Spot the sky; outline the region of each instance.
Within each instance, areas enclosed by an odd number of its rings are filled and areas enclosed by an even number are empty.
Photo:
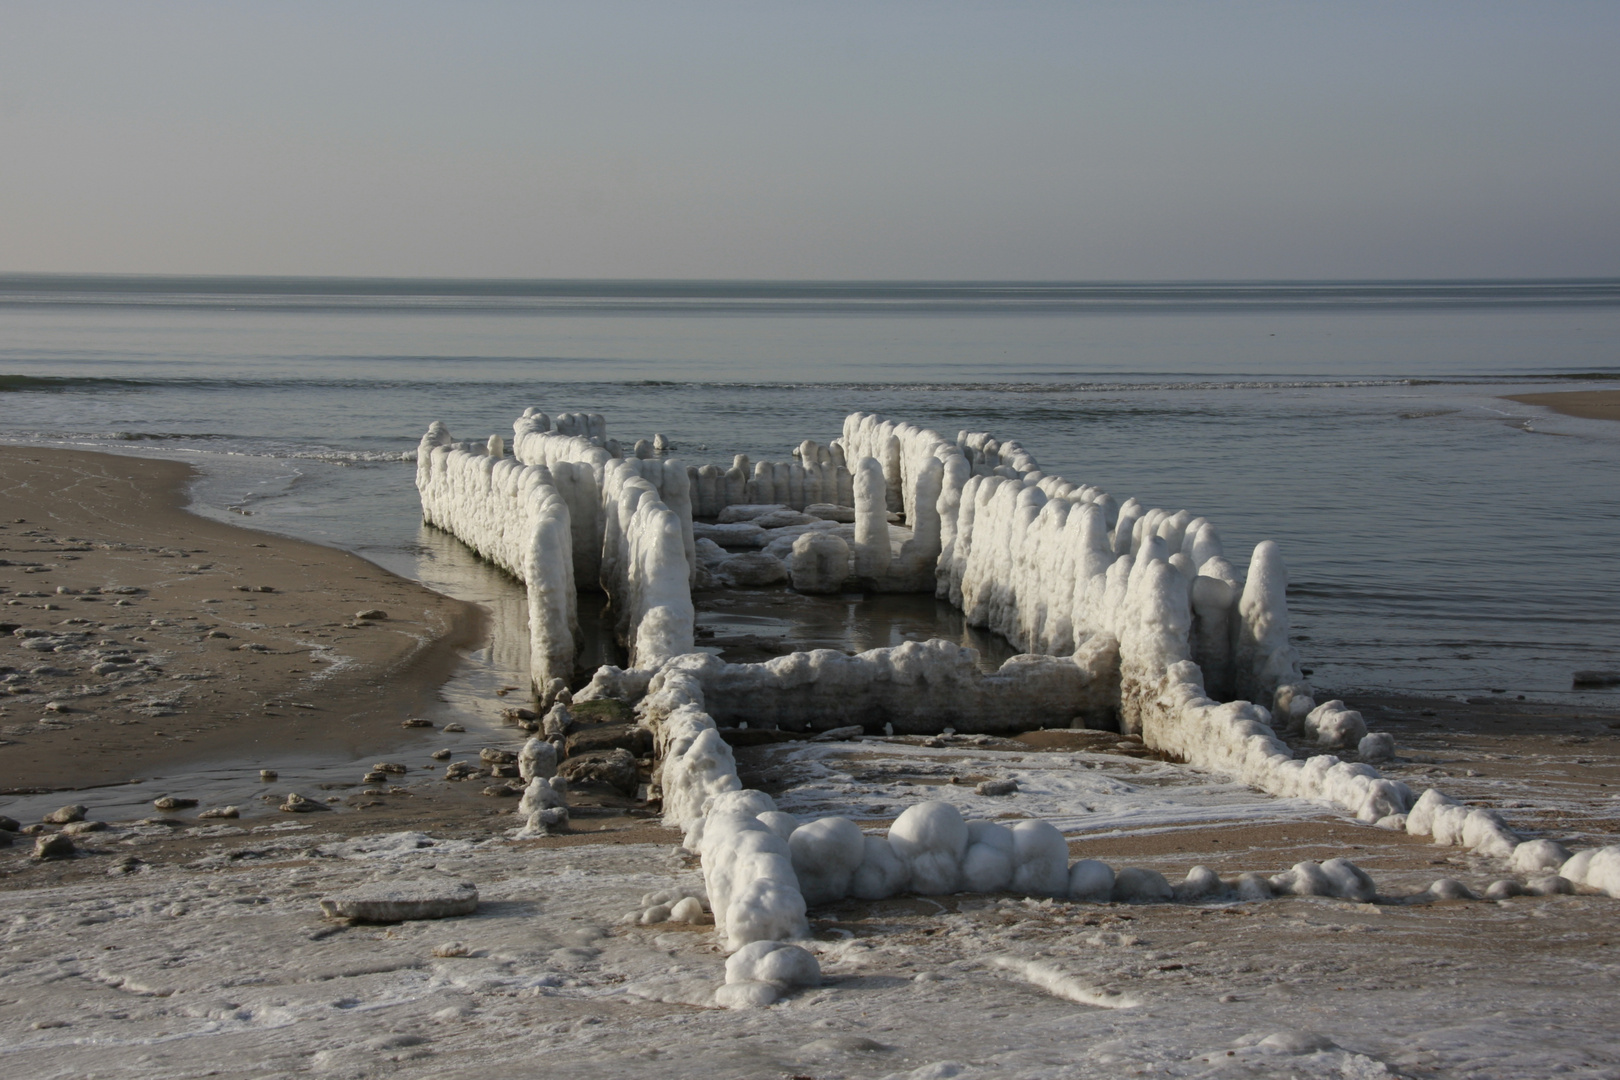
[[[1605,2],[1097,3],[708,2],[448,3],[0,2],[0,272],[197,273],[497,277],[1123,280],[1620,276],[1620,4]]]

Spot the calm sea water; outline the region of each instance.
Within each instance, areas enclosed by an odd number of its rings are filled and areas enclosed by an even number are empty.
[[[461,439],[505,433],[524,406],[605,412],[611,433],[626,441],[663,431],[688,462],[783,456],[803,437],[832,438],[846,413],[864,408],[954,432],[969,427],[1020,439],[1048,470],[1156,505],[1211,515],[1239,562],[1259,539],[1279,540],[1290,565],[1295,626],[1316,683],[1337,693],[1382,689],[1469,694],[1494,690],[1615,704],[1615,691],[1571,692],[1573,670],[1620,667],[1620,424],[1560,417],[1500,399],[1505,394],[1599,386],[1620,376],[1620,281],[1185,285],[467,282],[259,279],[122,279],[0,276],[0,439],[182,457],[203,467],[199,511],[340,546],[434,583],[435,543],[421,532],[408,456],[429,421],[440,418]]]

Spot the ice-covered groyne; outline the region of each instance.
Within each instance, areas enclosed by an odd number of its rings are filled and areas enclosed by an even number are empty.
[[[418,447],[417,484],[425,520],[455,535],[481,555],[525,583],[528,600],[531,670],[537,685],[572,678],[578,633],[577,600],[570,512],[546,467],[524,466],[500,454],[493,441],[480,448],[455,443],[442,423],[433,423]]]
[[[703,817],[708,800],[739,788],[719,726],[743,723],[805,732],[857,725],[865,730],[999,732],[1056,724],[1114,725],[1178,760],[1236,777],[1267,793],[1327,801],[1360,819],[1491,854],[1515,856],[1519,839],[1488,809],[1456,807],[1437,792],[1416,793],[1380,775],[1372,763],[1389,753],[1388,736],[1368,735],[1361,716],[1340,702],[1316,703],[1289,640],[1286,569],[1276,544],[1262,541],[1242,566],[1228,557],[1215,524],[1186,510],[1168,511],[1045,472],[1021,444],[963,430],[953,439],[913,424],[855,412],[826,446],[808,439],[793,448],[793,461],[691,465],[667,458],[667,439],[639,440],[631,453],[609,437],[601,415],[528,411],[514,423],[513,464],[502,466],[498,438],[483,452],[459,449],[424,492],[424,512],[484,553],[502,533],[506,489],[492,480],[535,471],[566,516],[567,552],[577,582],[607,590],[630,665],[598,671],[580,697],[611,696],[635,704],[656,736],[655,788],[663,790],[665,820],[684,827]],[[693,584],[709,588],[782,586],[808,592],[930,592],[960,608],[969,624],[997,631],[1024,651],[992,675],[977,672],[971,651],[938,640],[850,656],[825,651],[793,654],[761,664],[729,664],[694,649]],[[1302,737],[1324,752],[1299,758],[1278,733]]]
[[[585,545],[591,554],[574,556],[577,579],[601,585],[613,601],[618,635],[630,651],[632,666],[650,667],[693,650],[693,612],[689,588],[696,565],[689,481],[685,466],[675,460],[621,457],[603,444],[606,423],[599,414],[561,414],[556,428],[547,414],[531,407],[514,424],[513,453],[525,465],[545,466],[555,478],[570,510],[574,545]]]
[[[874,731],[886,727],[898,734],[933,734],[947,726],[967,735],[1018,732],[1034,726],[1068,727],[1077,718],[1105,719],[1117,709],[1117,642],[1101,636],[1070,657],[1024,655],[1011,658],[994,674],[980,672],[975,650],[937,639],[847,655],[832,649],[798,652],[761,663],[730,664],[709,653],[688,654],[663,666],[648,682],[649,699],[656,709],[662,687],[675,682],[696,685],[706,712],[725,726],[745,725],[811,733],[855,725]],[[622,685],[624,673],[607,668],[581,696],[612,696],[612,686]]]
[[[850,505],[853,480],[838,446],[825,447],[811,440],[806,440],[793,450],[793,460],[751,462],[746,455],[738,455],[729,467],[712,464],[687,467],[695,510],[700,517],[718,517],[728,506],[743,505],[779,504],[797,512],[816,504]]]

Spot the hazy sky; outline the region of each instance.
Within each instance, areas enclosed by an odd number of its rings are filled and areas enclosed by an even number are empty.
[[[0,3],[0,270],[437,276],[1113,279],[1620,275],[1620,3],[1012,3],[468,3]]]

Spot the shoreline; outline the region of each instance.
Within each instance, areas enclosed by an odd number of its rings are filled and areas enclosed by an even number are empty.
[[[1543,407],[1564,415],[1586,419],[1620,421],[1620,390],[1579,390],[1506,396],[1502,399],[1524,404]]]
[[[401,721],[430,705],[459,661],[458,651],[481,644],[487,617],[478,606],[433,592],[348,552],[212,520],[187,511],[186,487],[197,473],[185,463],[64,449],[0,446],[0,624],[9,626],[0,644],[0,783],[0,792],[94,788],[197,762],[300,754],[362,753],[401,743]],[[358,619],[361,611],[382,611],[386,617]]]

